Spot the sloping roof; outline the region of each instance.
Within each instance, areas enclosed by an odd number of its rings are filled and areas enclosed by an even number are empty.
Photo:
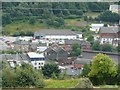
[[[49,47],[47,51],[51,49],[52,50],[56,52],[58,52],[62,50],[66,51],[65,50],[65,49],[60,46],[59,45],[55,43],[56,44],[53,44]]]
[[[77,58],[74,62],[74,64],[87,64],[85,63],[90,64],[91,59],[83,58]]]
[[[30,42],[26,41],[19,41],[21,40],[13,42],[14,44],[23,45],[29,45]]]
[[[76,43],[82,45],[89,45],[91,44],[87,41],[83,40],[65,40],[65,44],[75,44]]]
[[[94,29],[99,29],[99,28],[104,26],[104,24],[91,24],[91,28]]]
[[[100,33],[117,33],[119,28],[117,27],[101,27],[100,29]]]
[[[50,35],[75,35],[77,33],[73,31],[68,29],[56,29],[58,30],[52,29],[43,29],[41,30],[40,30],[34,33],[37,35],[37,34]]]
[[[42,52],[41,54],[33,52],[28,52],[30,53],[27,53],[30,59],[31,58],[44,58],[44,54]]]

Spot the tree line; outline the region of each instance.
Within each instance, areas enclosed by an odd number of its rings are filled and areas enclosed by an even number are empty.
[[[67,2],[4,2],[2,3],[2,7],[3,15],[2,13],[3,23],[2,21],[3,25],[4,25],[8,24],[14,21],[22,20],[26,19],[24,20],[29,20],[29,19],[34,17],[35,18],[39,20],[40,19],[47,19],[47,20],[51,18],[56,17],[69,18],[82,17],[84,14],[84,12],[92,11],[99,12],[107,10],[109,7],[109,3],[105,2],[104,3],[98,2],[79,2],[81,3],[75,2],[71,2],[73,3]]]

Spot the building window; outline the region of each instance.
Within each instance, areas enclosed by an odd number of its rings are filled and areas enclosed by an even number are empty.
[[[40,66],[40,63],[39,64]]]
[[[39,66],[39,69],[41,69],[41,66]]]
[[[37,68],[35,67],[34,67],[35,69]]]

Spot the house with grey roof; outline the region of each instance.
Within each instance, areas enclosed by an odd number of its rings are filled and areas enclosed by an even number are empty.
[[[109,10],[111,11],[119,14],[120,10],[120,5],[110,5]]]
[[[59,40],[72,39],[82,39],[82,34],[83,33],[74,31],[67,29],[42,29],[34,33],[35,40],[36,39],[44,39],[47,40],[45,39],[50,40]]]
[[[68,55],[67,51],[64,51],[66,50],[56,44],[53,44],[53,45],[46,49],[44,52],[46,59],[51,60],[56,60],[59,61],[57,60],[67,59]]]
[[[118,46],[119,45],[114,44],[114,42],[117,43],[114,41],[118,41],[119,40],[118,35],[119,37],[118,33],[120,32],[119,29],[119,27],[115,26],[111,27],[101,27],[99,33],[100,38],[100,42],[101,44],[105,44],[105,43]]]
[[[87,50],[91,49],[91,45],[90,42],[83,40],[65,40],[65,44],[68,45],[78,44],[81,45],[82,50],[83,49],[87,49]]]

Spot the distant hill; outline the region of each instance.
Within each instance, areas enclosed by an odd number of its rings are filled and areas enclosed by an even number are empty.
[[[54,17],[71,18],[82,17],[84,14],[84,12],[92,11],[95,12],[99,12],[107,10],[109,7],[109,3],[107,2],[78,2],[80,3],[76,2],[3,2],[2,5],[2,12],[3,10],[2,16],[3,24],[2,22],[3,26],[4,26],[12,22],[20,20],[31,20],[29,19],[34,18],[36,19],[41,21],[39,22],[42,22]]]

